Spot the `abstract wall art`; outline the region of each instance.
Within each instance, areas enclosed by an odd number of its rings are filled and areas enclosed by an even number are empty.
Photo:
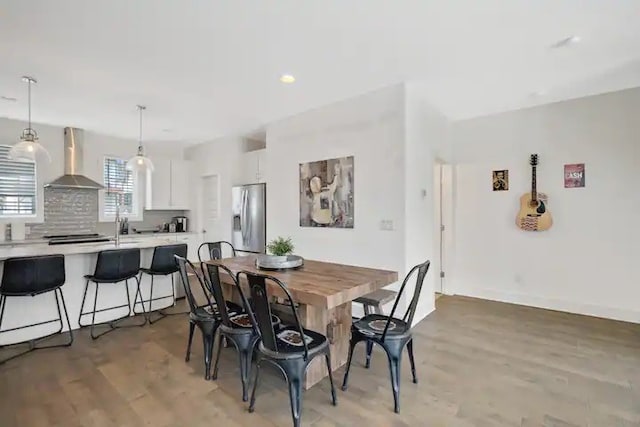
[[[354,157],[350,156],[303,163],[299,165],[300,205],[300,227],[309,227],[354,228]]]

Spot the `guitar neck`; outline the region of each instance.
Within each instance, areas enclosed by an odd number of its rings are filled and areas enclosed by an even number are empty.
[[[536,201],[537,201],[537,179],[536,181],[537,175],[536,170],[536,166],[532,166],[532,177],[531,184],[532,182],[531,195],[531,200]]]

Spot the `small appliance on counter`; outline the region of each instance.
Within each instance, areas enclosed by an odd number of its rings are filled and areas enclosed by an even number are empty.
[[[187,223],[188,225],[188,218],[184,216],[177,216],[172,218],[172,224],[175,224],[175,232],[187,232],[188,230]]]

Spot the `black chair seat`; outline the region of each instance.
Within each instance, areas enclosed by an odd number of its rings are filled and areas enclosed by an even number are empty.
[[[135,278],[137,276],[137,272],[133,274],[119,277],[111,279],[112,278],[97,278],[96,276],[92,275],[84,275],[84,278],[95,283],[119,283],[119,282]]]
[[[164,276],[175,273],[179,270],[176,268],[164,268],[160,269],[144,268],[140,268],[140,271],[146,274],[151,275],[160,275]]]
[[[370,314],[361,318],[353,323],[353,327],[359,332],[368,336],[378,336],[382,337],[383,332],[389,317],[384,315],[376,314]],[[410,331],[410,326],[406,322],[396,318],[392,318],[388,328],[386,338],[389,339],[401,339],[406,337]]]
[[[253,326],[251,322],[251,318],[249,314],[245,312],[238,314],[234,315],[230,315],[230,320],[232,328],[236,328],[243,329],[253,330]],[[281,322],[280,318],[276,315],[272,315],[272,323],[275,329],[279,329]]]
[[[290,357],[294,355],[298,355],[302,357],[304,353],[304,349],[299,330],[294,326],[285,326],[276,334],[278,351],[284,357]],[[308,348],[309,358],[314,354],[328,346],[328,341],[325,336],[317,332],[306,329],[303,329]],[[270,353],[270,350],[261,348],[261,350]]]

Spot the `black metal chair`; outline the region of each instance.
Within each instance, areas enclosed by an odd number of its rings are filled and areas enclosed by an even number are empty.
[[[216,358],[214,363],[213,380],[217,379],[219,361],[223,338],[233,343],[238,353],[239,358],[243,401],[248,401],[248,386],[254,349],[259,337],[255,319],[249,303],[231,270],[223,265],[207,264],[208,275],[212,293],[218,307],[222,305],[223,309],[219,311],[221,324],[218,331],[217,348]],[[244,309],[240,312],[229,310],[229,302],[225,301],[219,273],[220,268],[225,270],[234,281]],[[280,320],[277,316],[272,315],[272,322],[275,329],[279,328]]]
[[[407,347],[414,384],[417,380],[414,358],[411,327],[417,306],[422,286],[430,265],[430,260],[421,264],[414,266],[405,278],[399,291],[392,310],[389,316],[378,314],[369,314],[353,323],[351,330],[351,338],[347,365],[343,381],[342,390],[346,391],[353,352],[356,344],[362,341],[366,341],[368,353],[371,345],[376,344],[382,346],[388,357],[394,401],[394,411],[399,414],[399,392],[402,352],[405,346]],[[417,271],[416,283],[412,299],[403,318],[399,319],[394,317],[398,305],[409,279]]]
[[[205,267],[206,261],[222,259],[225,255],[225,253],[235,258],[236,254],[235,249],[231,243],[224,241],[218,241],[216,242],[207,242],[203,243],[199,246],[197,251],[200,269],[208,291],[212,292],[208,277],[209,275]],[[195,325],[190,319],[189,332],[189,336],[186,361],[189,361],[189,357],[191,349],[192,337],[195,329]],[[206,257],[204,251],[201,249],[206,248]],[[223,249],[226,245],[228,252]]]
[[[327,366],[331,388],[332,404],[337,405],[335,389],[332,376],[330,348],[327,337],[317,332],[302,328],[293,299],[286,286],[275,277],[243,271],[237,274],[237,282],[241,283],[241,276],[245,275],[249,284],[255,309],[255,317],[260,335],[260,340],[257,349],[257,362],[255,378],[248,412],[253,412],[255,407],[256,391],[258,386],[261,363],[266,362],[278,367],[285,377],[288,383],[293,423],[295,427],[299,427],[302,404],[302,389],[307,367],[315,357],[324,355]],[[284,327],[276,334],[271,320],[272,316],[267,289],[267,282],[272,283],[280,288],[285,295],[292,310],[295,322],[293,326]]]
[[[35,350],[47,348],[69,346],[74,342],[63,293],[61,288],[66,281],[64,255],[43,255],[45,256],[22,257],[10,258],[4,261],[4,267],[0,289],[0,333],[4,333],[51,323],[59,322],[60,327],[56,332],[32,339],[2,346],[2,348],[15,346],[20,344],[29,343],[28,349],[1,360],[0,364]],[[54,291],[58,315],[59,318],[2,330],[2,323],[8,297],[34,297]],[[66,343],[36,347],[37,343],[58,334],[62,333],[64,327],[62,313],[63,311],[67,322],[69,339]],[[62,312],[60,305],[62,301]]]
[[[86,280],[78,322],[81,327],[91,326],[91,339],[96,339],[105,334],[121,327],[144,326],[147,320],[145,314],[143,324],[120,325],[116,326],[116,322],[130,317],[134,310],[131,303],[128,283],[130,279],[134,279],[136,283],[136,292],[134,298],[134,305],[137,304],[138,298],[142,301],[138,277],[140,262],[140,250],[136,248],[130,249],[119,249],[105,250],[98,253],[94,275],[84,275]],[[127,304],[97,309],[98,294],[100,285],[121,283],[123,281],[125,285]],[[103,312],[127,307],[127,314],[121,317],[95,324],[95,314]],[[90,283],[95,283],[95,289],[93,310],[85,312],[85,302]],[[94,334],[94,327],[105,325],[110,326],[107,330],[97,335]],[[91,324],[82,324],[82,317],[91,314]]]
[[[228,254],[231,258],[236,256],[236,251],[234,247],[230,242],[224,241],[217,241],[215,242],[205,242],[200,245],[197,252],[199,261],[201,263],[205,261],[225,258]],[[206,252],[202,250],[206,248]],[[224,249],[226,246],[227,250]],[[206,253],[206,256],[203,254]]]
[[[203,337],[203,341],[205,360],[205,380],[211,379],[211,362],[215,335],[221,323],[220,318],[220,314],[217,306],[212,300],[210,291],[205,280],[200,276],[201,272],[189,261],[182,257],[175,255],[175,259],[179,268],[180,276],[184,287],[185,293],[190,309],[189,318],[190,324],[188,345],[185,359],[186,363],[190,360],[191,346],[195,327],[197,326],[201,331]],[[190,269],[200,285],[200,290],[207,302],[200,305],[193,291],[189,280],[188,269]],[[240,312],[243,310],[239,306],[227,302],[228,312]]]
[[[186,258],[187,254],[187,244],[175,244],[158,246],[154,248],[151,264],[149,268],[140,268],[140,272],[138,280],[141,285],[144,274],[149,275],[151,279],[149,299],[142,300],[143,310],[146,314],[150,325],[169,315],[182,314],[186,314],[185,312],[171,313],[167,313],[162,310],[170,306],[167,306],[160,309],[154,309],[152,305],[154,301],[169,299],[169,297],[174,305],[175,301],[174,273],[178,272],[179,268],[175,260],[174,255]],[[160,296],[154,298],[153,293],[155,276],[171,276],[171,294]],[[159,315],[155,320],[152,320],[151,315],[153,311],[157,311]],[[147,311],[144,309],[144,302],[149,304]],[[135,310],[136,302],[133,310],[135,314],[142,314]]]

